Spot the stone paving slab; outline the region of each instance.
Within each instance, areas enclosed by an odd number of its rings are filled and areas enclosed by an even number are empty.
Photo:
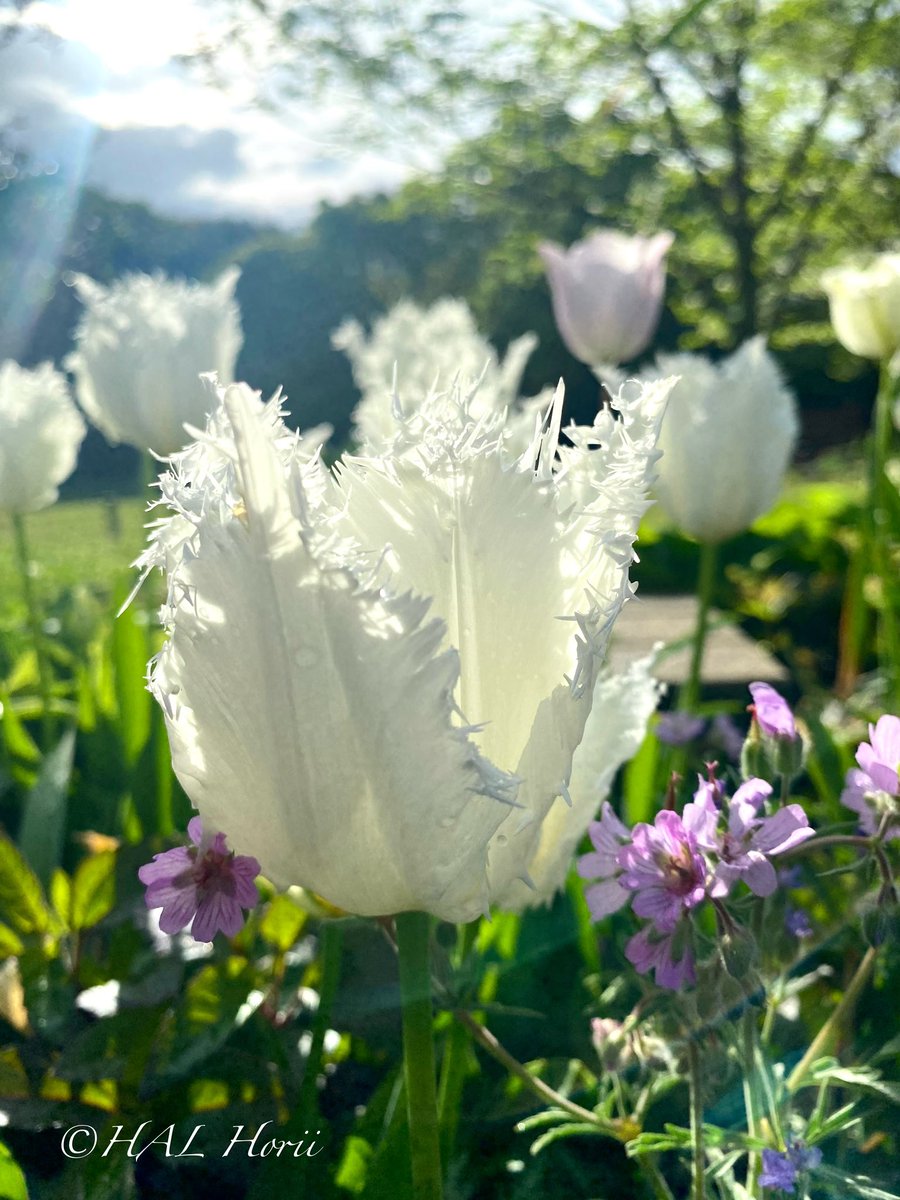
[[[621,668],[635,659],[649,654],[656,643],[674,643],[691,637],[696,626],[697,600],[693,595],[657,596],[640,593],[627,603],[615,624],[610,659],[613,666]],[[757,679],[775,684],[788,678],[784,665],[736,626],[722,621],[722,615],[714,610],[710,614],[711,628],[706,641],[702,675],[703,681],[710,684],[745,684]],[[661,658],[655,674],[666,683],[679,684],[685,681],[690,666],[691,645],[687,645]]]

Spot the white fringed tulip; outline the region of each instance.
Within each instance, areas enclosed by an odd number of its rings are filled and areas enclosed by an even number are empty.
[[[522,865],[521,877],[513,880],[503,894],[491,897],[499,907],[514,910],[550,901],[564,885],[577,847],[610,791],[617,771],[637,752],[645,736],[649,720],[656,708],[661,689],[651,672],[652,659],[641,659],[621,673],[603,673],[595,685],[592,706],[581,742],[574,755],[567,795],[557,797],[543,820],[525,828],[511,844]],[[530,888],[522,881],[530,877]]]
[[[48,362],[29,370],[8,359],[0,365],[0,510],[20,513],[39,510],[53,504],[57,500],[59,486],[73,471],[86,427],[69,394],[65,378]]]
[[[223,832],[235,853],[252,856],[276,885],[302,884],[343,909],[367,916],[421,909],[451,921],[470,921],[528,871],[521,851],[566,789],[612,625],[631,589],[627,569],[652,470],[667,381],[622,404],[619,421],[605,410],[592,427],[567,429],[572,446],[558,446],[562,393],[526,453],[515,459],[506,451],[503,413],[474,419],[463,401],[437,397],[398,421],[391,455],[346,458],[331,476],[300,450],[280,419],[277,400],[264,407],[243,384],[226,388],[204,439],[177,456],[161,486],[175,515],[157,527],[144,565],[163,564],[169,571],[168,639],[152,670],[152,686],[166,713],[175,771],[203,819],[204,838]]]
[[[435,390],[451,387],[456,380],[464,391],[471,390],[470,412],[477,417],[490,411],[516,407],[525,364],[538,343],[535,335],[530,332],[511,342],[501,363],[493,346],[480,335],[468,305],[461,299],[443,298],[425,310],[409,300],[400,301],[387,313],[375,321],[368,339],[358,321],[345,321],[331,337],[334,347],[345,352],[351,362],[354,379],[362,397],[353,414],[357,442],[371,449],[383,450],[396,433],[395,409],[399,392],[409,413]],[[523,426],[526,444],[532,431],[535,401],[523,402],[530,408]],[[552,396],[552,389],[537,400],[546,409]]]
[[[604,230],[574,244],[566,250],[552,242],[537,246],[549,281],[555,321],[563,340],[573,356],[590,366],[628,361],[642,352],[650,343],[659,322],[665,290],[665,257],[675,237],[666,231],[649,238],[628,236],[617,231]]]
[[[199,378],[202,373],[215,372],[222,383],[230,383],[242,341],[239,310],[233,294],[240,272],[231,268],[210,285],[141,274],[125,275],[108,288],[82,275],[76,278],[75,287],[86,308],[76,331],[76,349],[66,363],[75,376],[78,399],[87,416],[113,444],[124,443],[165,456],[186,445],[185,423],[203,427],[212,395]]]
[[[636,377],[640,386],[664,377],[679,377],[673,388],[659,438],[660,459],[656,492],[660,505],[678,528],[701,542],[716,543],[741,532],[772,507],[780,492],[799,430],[795,402],[761,336],[744,343],[735,353],[716,364],[703,356],[688,354],[662,355]],[[619,373],[605,372],[609,383],[622,382]]]
[[[879,361],[890,360],[900,349],[900,253],[883,253],[866,270],[853,267],[834,268],[823,275],[822,284],[829,298],[831,318],[837,337],[848,350],[863,357]]]

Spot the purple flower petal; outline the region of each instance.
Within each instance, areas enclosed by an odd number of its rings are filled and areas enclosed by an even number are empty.
[[[759,1183],[763,1188],[781,1190],[790,1194],[794,1193],[797,1174],[797,1170],[786,1153],[764,1148],[762,1152],[762,1165],[763,1169],[759,1177]]]
[[[659,930],[669,932],[676,927],[682,911],[682,898],[667,891],[662,885],[641,889],[633,900],[633,910],[637,915],[652,920]]]
[[[196,910],[196,893],[186,891],[172,896],[164,905],[159,920],[160,929],[166,934],[173,935],[179,932],[190,924]]]
[[[882,715],[874,727],[870,726],[870,737],[871,745],[877,756],[878,760],[887,766],[892,767],[895,773],[900,769],[900,718],[890,715]]]
[[[193,860],[190,851],[184,847],[180,847],[155,855],[151,863],[145,864],[138,869],[138,877],[143,884],[151,885],[161,880],[170,881],[183,872],[192,868]]]
[[[711,789],[705,783],[696,791],[694,801],[685,804],[682,816],[685,828],[694,838],[698,847],[710,851],[717,851],[721,840],[718,834],[718,827],[721,814],[711,796]]]
[[[757,896],[764,897],[773,894],[777,887],[777,876],[774,868],[765,856],[758,851],[749,851],[741,865],[741,876],[751,891]]]
[[[779,810],[771,816],[762,820],[753,837],[754,847],[769,855],[780,854],[814,835],[814,831],[809,825],[807,816],[800,804],[790,804]]]
[[[585,896],[592,918],[596,921],[600,920],[622,908],[628,901],[630,897],[628,891],[615,879],[597,883],[586,889]]]
[[[204,848],[201,819],[194,817],[187,830],[195,848],[181,847],[156,855],[151,863],[141,867],[137,874],[146,887],[145,901],[149,908],[161,907],[160,928],[166,935],[177,933],[193,921],[192,933],[197,941],[209,941],[219,930],[233,937],[245,923],[242,908],[251,908],[259,901],[254,881],[260,866],[255,858],[232,854],[228,849],[225,834],[219,831]]]
[[[749,690],[753,698],[753,710],[760,729],[766,736],[792,738],[796,737],[796,729],[793,715],[789,705],[779,693],[769,685],[761,682],[754,682],[749,685]]]

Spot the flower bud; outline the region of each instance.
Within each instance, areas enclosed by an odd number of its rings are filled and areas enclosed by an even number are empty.
[[[847,266],[829,270],[822,276],[822,285],[828,296],[832,322],[838,339],[851,352],[865,358],[881,361],[889,359],[900,349],[900,253],[886,253],[877,257],[868,268],[862,270]]]
[[[719,942],[719,948],[722,961],[728,974],[737,979],[744,979],[759,960],[758,948],[754,939],[747,933],[735,927],[721,936]]]
[[[543,243],[538,247],[549,281],[556,324],[567,347],[574,356],[589,365],[624,362],[636,357],[649,345],[659,321],[665,286],[665,257],[674,239],[670,232],[660,233],[651,238],[632,237],[606,229],[565,249],[553,243]]]
[[[630,1040],[623,1023],[612,1018],[594,1018],[591,1022],[591,1037],[594,1048],[605,1071],[618,1073],[623,1070],[636,1059]]]
[[[700,542],[718,543],[741,532],[772,507],[781,490],[799,428],[794,399],[761,336],[744,343],[733,355],[717,363],[695,354],[658,355],[655,365],[636,374],[640,383],[672,375],[680,377],[672,392],[661,429],[659,445],[662,455],[656,492],[661,507],[679,529]],[[603,371],[604,382],[613,389],[625,382],[620,372]]]
[[[0,509],[18,513],[36,511],[56,502],[59,484],[73,471],[86,426],[70,397],[65,378],[47,362],[29,371],[10,359],[0,364]]]
[[[805,747],[803,738],[798,729],[790,706],[774,688],[762,682],[755,682],[748,685],[753,699],[753,724],[760,731],[762,745],[771,770],[788,780],[795,778],[802,770],[805,759]]]
[[[75,288],[86,309],[76,331],[76,348],[65,364],[74,374],[78,399],[90,421],[100,429],[111,444],[126,443],[141,450],[169,456],[191,440],[184,427],[188,423],[202,429],[207,413],[217,405],[216,393],[200,375],[215,372],[221,384],[231,383],[242,340],[239,313],[233,292],[240,272],[231,268],[209,285],[140,274],[125,275],[108,288],[84,276],[76,277]]]
[[[757,722],[753,721],[743,744],[740,758],[742,779],[747,780],[765,776],[767,761]]]

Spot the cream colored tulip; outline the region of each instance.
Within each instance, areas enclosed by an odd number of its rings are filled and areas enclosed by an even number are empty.
[[[900,349],[900,253],[885,253],[876,258],[868,268],[845,267],[828,270],[822,277],[822,284],[829,298],[831,318],[838,339],[852,353],[878,361],[890,360]]]
[[[425,309],[408,300],[399,301],[388,313],[376,319],[368,337],[357,320],[345,321],[332,336],[332,344],[350,358],[355,382],[362,397],[353,414],[357,442],[374,451],[385,450],[396,433],[395,410],[400,401],[407,414],[434,392],[457,386],[471,393],[470,410],[474,416],[504,408],[523,415],[515,430],[522,447],[530,441],[536,408],[547,409],[553,393],[551,389],[532,400],[520,401],[519,392],[523,370],[538,341],[534,333],[527,333],[511,342],[502,361],[493,346],[480,334],[468,305],[461,299],[444,298]]]
[[[494,893],[493,900],[499,907],[513,910],[548,902],[564,886],[578,844],[610,792],[617,771],[637,752],[646,734],[648,723],[660,697],[660,685],[652,675],[652,660],[648,658],[637,661],[621,673],[604,672],[595,685],[591,709],[581,742],[574,754],[571,775],[566,794],[557,797],[542,821],[531,823],[509,842],[510,853],[518,855],[522,870],[502,894]],[[516,817],[513,813],[496,834],[491,849],[506,835],[506,825],[516,828]]]

